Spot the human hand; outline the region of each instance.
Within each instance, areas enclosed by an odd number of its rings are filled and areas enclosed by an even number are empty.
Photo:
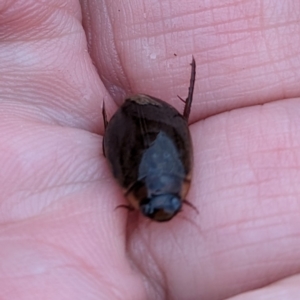
[[[1,85],[1,138],[0,267],[1,274],[0,299],[221,299],[232,296],[236,300],[273,298],[298,299],[300,292],[299,262],[300,232],[299,186],[300,176],[298,162],[300,141],[299,106],[299,5],[294,1],[232,2],[214,1],[207,2],[157,1],[132,2],[116,1],[15,1],[1,3]],[[101,106],[104,99],[110,117],[128,93],[147,93],[171,103],[180,111],[184,108],[177,96],[185,97],[189,83],[190,63],[193,54],[197,63],[197,78],[190,127],[194,145],[194,176],[188,200],[200,210],[198,215],[188,207],[171,221],[163,224],[152,222],[142,217],[138,212],[131,213],[114,207],[127,203],[111,174],[102,153],[103,124]]]

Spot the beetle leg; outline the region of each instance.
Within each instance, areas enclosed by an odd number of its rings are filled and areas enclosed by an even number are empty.
[[[106,157],[105,152],[104,143],[104,139],[103,137],[102,144],[102,148],[104,157]]]
[[[192,58],[191,69],[190,85],[189,88],[188,97],[186,98],[184,110],[183,115],[186,120],[188,120],[190,113],[193,97],[194,87],[195,83],[196,71],[196,65],[194,57]]]
[[[186,100],[185,100],[178,95],[176,96],[184,103],[186,103]]]
[[[197,206],[195,206],[187,200],[186,201],[184,198],[183,203],[187,205],[193,209],[197,212],[198,215],[199,213],[199,212],[197,208],[195,207]]]
[[[108,123],[107,116],[105,108],[105,103],[103,99],[102,112],[102,113],[104,125],[105,130],[106,130]],[[104,139],[103,137],[102,144],[102,148],[104,156],[106,157],[105,153],[104,144]]]
[[[115,209],[115,210],[119,208],[123,208],[129,210],[127,211],[132,211],[135,209],[130,205],[120,204],[122,205],[118,205]]]
[[[147,177],[145,176],[141,176],[143,177],[138,178],[138,180],[131,184],[124,195],[125,195],[126,198],[128,196],[130,192],[132,192],[133,189],[139,189],[144,186],[143,180]]]
[[[105,108],[105,103],[103,100],[102,111],[104,126],[105,130],[106,130],[108,123],[107,116]]]

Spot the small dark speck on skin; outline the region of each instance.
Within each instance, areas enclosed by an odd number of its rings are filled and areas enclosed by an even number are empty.
[[[177,55],[175,52],[174,54],[175,58]]]

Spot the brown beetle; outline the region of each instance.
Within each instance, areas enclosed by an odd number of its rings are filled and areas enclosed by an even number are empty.
[[[188,126],[188,120],[192,102],[196,71],[196,65],[193,57],[189,91],[186,101],[183,116],[175,108],[163,101],[148,95],[140,94],[127,98],[108,123],[104,105],[102,110],[105,128],[105,135],[103,141],[103,151],[109,162],[114,176],[123,188],[131,207],[138,209],[147,217],[160,222],[167,221],[171,219],[180,211],[191,182],[192,160],[192,144]]]

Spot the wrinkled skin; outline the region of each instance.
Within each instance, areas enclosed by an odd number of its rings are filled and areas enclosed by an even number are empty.
[[[0,216],[0,299],[39,299],[129,299],[236,299],[300,299],[300,204],[300,38],[300,2],[295,0],[227,1],[140,1],[71,1],[33,1],[1,0],[0,5],[0,95],[1,99],[0,120],[0,183],[1,187]],[[198,214],[188,206],[173,220],[164,224],[150,222],[137,213],[114,207],[126,203],[118,186],[113,179],[101,149],[103,126],[101,107],[104,98],[109,117],[127,94],[140,92],[164,99],[180,110],[184,107],[176,96],[186,97],[189,82],[190,62],[193,54],[197,62],[197,79],[190,121],[195,155],[193,183],[187,199],[200,210]]]

